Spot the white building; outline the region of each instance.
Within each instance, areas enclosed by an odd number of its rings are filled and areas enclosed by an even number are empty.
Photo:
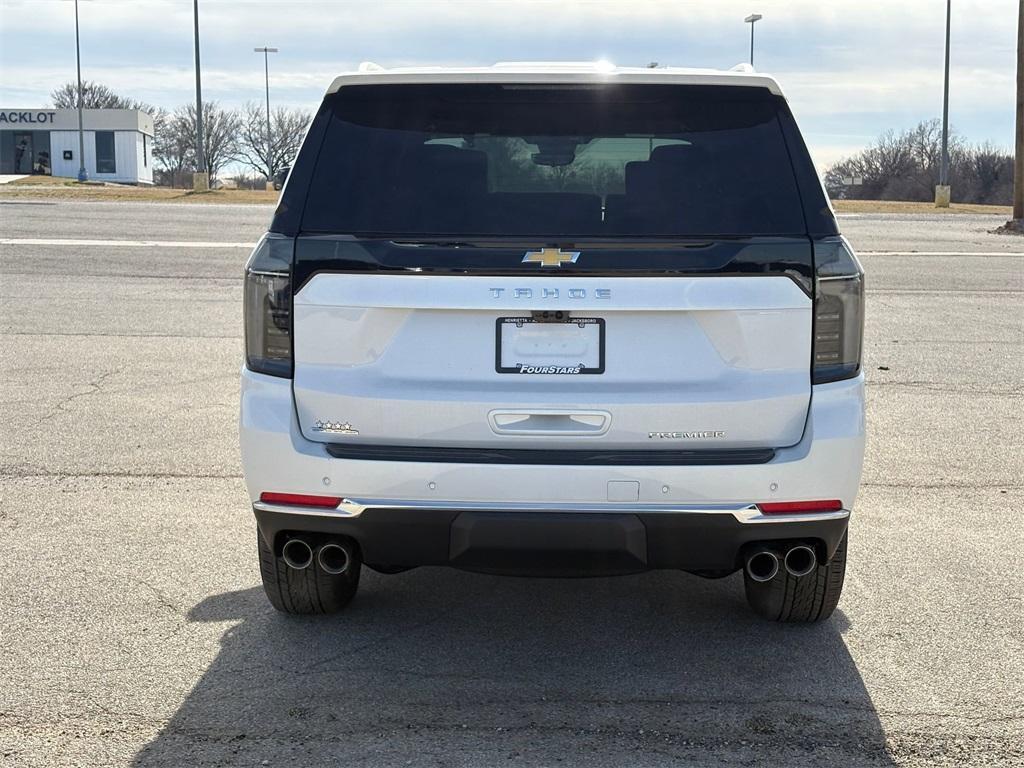
[[[43,174],[58,177],[77,178],[81,163],[79,154],[78,112],[74,109],[0,109],[0,174]],[[137,184],[151,184],[153,180],[152,155],[154,124],[151,115],[135,110],[83,109],[85,167],[91,180],[110,181]]]

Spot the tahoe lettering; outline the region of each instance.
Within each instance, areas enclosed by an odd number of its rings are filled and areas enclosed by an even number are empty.
[[[511,288],[511,298],[524,299],[533,299],[536,292],[531,288]],[[543,288],[537,292],[537,298],[548,299],[558,299],[560,295],[560,288]],[[571,299],[585,299],[589,295],[587,289],[581,288],[571,288],[566,290],[565,296]],[[606,288],[599,288],[592,291],[593,298],[603,300],[611,300],[611,290]],[[502,298],[508,289],[497,287],[493,287],[489,289],[492,298]]]

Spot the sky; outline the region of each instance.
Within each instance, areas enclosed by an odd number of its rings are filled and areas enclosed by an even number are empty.
[[[334,76],[369,59],[383,66],[434,65],[485,65],[500,61],[607,60],[622,66],[665,65],[728,68],[749,58],[750,28],[742,19],[753,11],[764,15],[755,28],[755,68],[778,77],[820,168],[860,150],[885,130],[911,128],[921,120],[941,116],[945,4],[942,0],[454,0],[199,0],[203,96],[231,107],[264,99],[263,57],[252,48],[267,45],[281,49],[270,58],[271,103],[314,109]],[[80,0],[82,76],[144,101],[172,109],[194,99],[192,0]],[[988,142],[1009,149],[1014,137],[1017,0],[952,0],[950,120],[955,129],[971,142]],[[0,109],[49,106],[51,90],[75,77],[74,0],[0,0]]]

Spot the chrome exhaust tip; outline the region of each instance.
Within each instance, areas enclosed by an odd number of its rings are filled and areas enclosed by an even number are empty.
[[[750,578],[756,582],[767,582],[772,580],[779,573],[780,563],[778,556],[773,551],[764,549],[755,552],[749,556],[746,562],[746,571]]]
[[[313,561],[313,550],[309,543],[303,539],[297,538],[291,538],[283,545],[282,552],[282,558],[289,567],[296,570],[302,570],[310,566]]]
[[[798,545],[789,549],[785,556],[784,563],[788,574],[794,577],[800,577],[805,576],[814,571],[817,565],[817,561],[815,552],[813,548],[807,545]]]
[[[350,545],[332,542],[322,545],[317,551],[317,563],[324,572],[331,575],[339,575],[348,571],[353,559]]]

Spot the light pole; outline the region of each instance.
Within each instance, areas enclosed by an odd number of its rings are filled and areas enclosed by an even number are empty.
[[[754,13],[745,18],[744,22],[750,24],[750,64],[753,68],[754,60],[754,27],[755,23],[763,18],[762,14]]]
[[[193,176],[193,190],[204,191],[209,189],[209,177],[206,171],[204,147],[203,115],[201,91],[199,24],[198,0],[194,0],[194,38],[196,93],[196,144],[197,169]]]
[[[79,34],[79,17],[78,0],[75,0],[75,28],[76,50],[77,80],[77,90],[78,96],[77,101],[80,167],[78,173],[78,182],[84,182],[88,180],[88,174],[85,167],[84,156],[83,103],[84,99],[81,74],[80,45]]]
[[[268,185],[272,185],[274,172],[273,161],[273,149],[271,129],[271,117],[269,95],[269,53],[277,53],[279,49],[272,47],[256,47],[253,52],[263,52],[265,60],[265,79],[266,101],[266,127],[267,149]]]
[[[941,151],[939,182],[935,191],[935,206],[945,208],[950,207],[951,193],[949,182],[949,161],[948,142],[949,122],[948,118],[949,106],[950,49],[951,0],[947,0],[947,6],[945,36],[945,53],[943,107]]]
[[[1018,11],[1017,68],[1016,126],[1014,176],[1013,219],[1019,228],[1024,228],[1024,0],[1020,0]]]

